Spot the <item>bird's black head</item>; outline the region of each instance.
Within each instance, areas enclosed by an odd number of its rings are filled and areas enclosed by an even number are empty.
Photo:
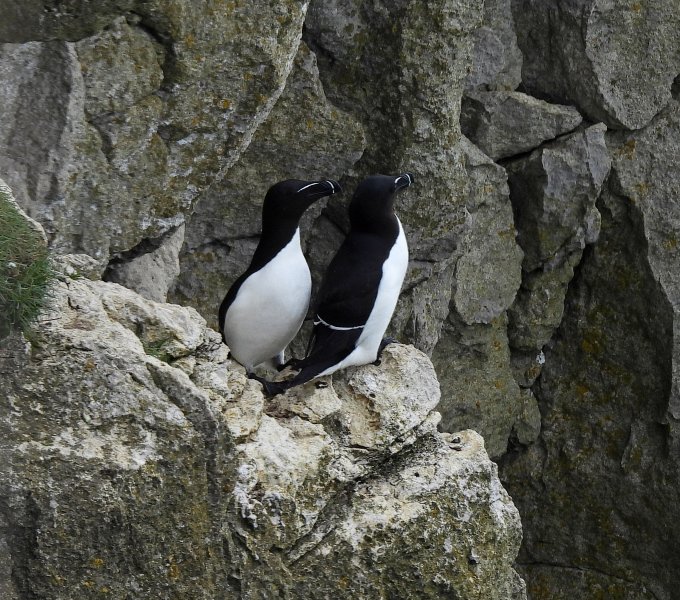
[[[396,193],[414,183],[414,175],[405,172],[398,176],[373,175],[366,178],[358,185],[349,207],[349,214],[352,227],[358,228],[367,227],[386,218],[390,218],[394,213],[394,201]]]
[[[288,179],[277,183],[270,187],[265,197],[263,207],[263,228],[268,223],[276,225],[285,221],[297,223],[306,209],[319,199],[337,193],[341,191],[340,185],[335,181],[331,180],[313,181],[308,181],[293,179]]]

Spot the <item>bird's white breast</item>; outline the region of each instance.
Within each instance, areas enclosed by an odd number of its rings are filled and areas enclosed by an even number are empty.
[[[311,276],[300,246],[299,228],[289,243],[262,268],[251,275],[243,282],[234,300],[225,315],[224,330],[225,339],[234,357],[243,365],[250,368],[281,353],[299,331],[308,309],[311,291]]]

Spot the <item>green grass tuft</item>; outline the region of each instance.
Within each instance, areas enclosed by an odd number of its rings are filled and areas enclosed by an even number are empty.
[[[39,236],[16,210],[4,192],[0,189],[0,339],[17,330],[27,331],[46,302],[48,289],[55,276],[49,260],[48,251]]]

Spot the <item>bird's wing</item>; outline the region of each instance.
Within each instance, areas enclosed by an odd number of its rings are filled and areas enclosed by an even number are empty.
[[[346,327],[361,326],[365,324],[369,316],[376,298],[381,277],[383,264],[389,254],[389,248],[385,248],[385,244],[373,236],[349,234],[345,241],[329,265],[319,293],[316,314],[328,324],[337,327]]]
[[[311,349],[305,358],[295,362],[295,369],[301,369],[292,379],[281,383],[285,389],[305,383],[332,366],[338,364],[354,350],[356,342],[361,335],[362,329],[355,329],[339,330],[330,328],[322,323],[316,323],[310,341]]]
[[[218,323],[219,329],[224,337],[224,322],[227,311],[235,299],[241,286],[250,273],[249,271],[246,271],[234,282],[228,291],[219,308],[218,315]]]

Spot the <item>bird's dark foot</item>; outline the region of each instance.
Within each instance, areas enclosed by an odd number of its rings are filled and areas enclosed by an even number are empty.
[[[262,385],[264,394],[269,397],[277,395],[286,392],[286,387],[280,383],[274,382],[269,381],[253,373],[248,373],[248,378],[253,379],[257,381]]]
[[[283,371],[284,370],[289,367],[295,368],[296,366],[300,361],[300,359],[292,358],[290,359],[284,363],[280,364],[276,367],[279,372]]]
[[[372,364],[378,367],[381,363],[381,357],[382,353],[387,346],[392,343],[397,343],[397,338],[387,337],[382,339],[380,343],[377,355],[377,359]]]
[[[264,394],[268,397],[272,397],[281,394],[285,392],[287,388],[280,383],[263,380],[261,383],[263,387]]]

